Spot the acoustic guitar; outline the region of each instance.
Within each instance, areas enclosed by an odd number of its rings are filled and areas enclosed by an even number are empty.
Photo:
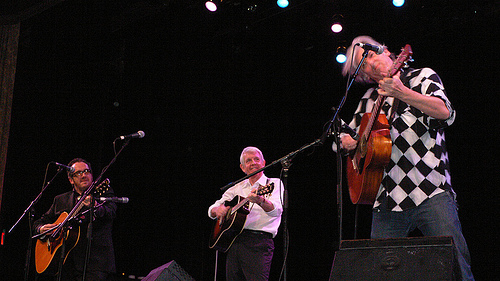
[[[54,275],[58,273],[58,267],[61,256],[62,246],[65,238],[65,250],[63,263],[65,262],[70,252],[78,243],[80,236],[80,227],[77,225],[72,225],[64,228],[53,237],[50,229],[47,234],[42,236],[37,240],[35,248],[35,267],[38,274],[45,273]],[[93,196],[98,197],[105,193],[109,188],[109,179],[106,179],[98,185],[95,189]],[[58,225],[51,230],[57,229],[60,224],[70,219],[68,212],[62,212],[54,223]],[[80,204],[74,212],[72,217],[78,217],[81,209],[84,205]]]
[[[249,207],[248,199],[237,195],[230,201],[225,202],[225,206],[231,206],[225,217],[220,219],[215,222],[212,234],[209,243],[209,247],[223,252],[227,252],[236,238],[242,231],[249,211],[248,207]],[[274,189],[274,183],[271,183],[265,186],[260,186],[255,194],[259,195],[263,195],[271,193]]]
[[[365,113],[361,120],[359,132],[361,132],[355,152],[348,156],[347,167],[347,172],[349,191],[352,203],[357,204],[373,204],[380,186],[385,167],[389,163],[392,150],[392,143],[390,135],[390,127],[386,115],[380,112],[382,106],[387,97],[379,95],[376,100],[371,113]],[[412,51],[410,45],[406,45],[393,64],[389,72],[388,77],[392,77],[411,59]]]

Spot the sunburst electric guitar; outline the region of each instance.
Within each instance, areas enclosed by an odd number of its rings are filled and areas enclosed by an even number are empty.
[[[65,244],[64,263],[70,252],[78,243],[80,236],[80,226],[73,226],[61,231],[54,237],[49,233],[43,236],[37,240],[35,248],[35,265],[37,273],[58,274],[58,267],[61,256],[61,252],[64,239],[66,239]],[[109,179],[106,179],[98,185],[95,189],[93,196],[98,197],[105,193],[109,188]],[[69,220],[67,212],[62,212],[54,223],[58,225],[52,229],[55,229],[62,223]],[[71,217],[78,217],[81,209],[84,205],[80,204],[75,211],[70,213],[76,214]]]
[[[249,211],[248,207],[249,207],[248,199],[240,196],[236,196],[230,201],[226,201],[224,205],[232,207],[227,212],[225,217],[220,219],[215,222],[212,234],[209,243],[209,247],[226,253],[236,238],[242,231]],[[274,183],[271,183],[264,186],[260,186],[257,191],[256,195],[263,195],[271,193],[274,189]]]
[[[388,120],[384,113],[380,113],[382,106],[387,97],[379,95],[373,107],[371,113],[365,113],[361,120],[359,132],[361,132],[357,147],[354,153],[348,156],[347,167],[347,173],[349,190],[351,201],[355,204],[373,204],[382,180],[384,170],[390,159],[392,150],[392,144],[389,127]],[[392,77],[411,59],[412,51],[410,45],[406,45],[391,67],[388,77]]]

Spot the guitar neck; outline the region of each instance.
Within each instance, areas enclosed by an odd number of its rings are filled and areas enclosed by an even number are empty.
[[[372,130],[373,126],[379,115],[381,110],[382,105],[385,101],[387,97],[379,95],[373,107],[370,118],[368,121],[367,125],[362,135],[366,139],[368,139]]]
[[[83,196],[87,193],[84,193],[70,212],[63,222],[61,222],[61,225],[64,225],[70,220],[77,216],[84,205],[83,203],[85,200],[85,196]],[[94,188],[94,192],[97,193],[101,194],[101,192],[105,192],[108,189],[109,185],[109,179],[105,179],[105,180],[101,182],[98,186]],[[88,188],[92,190],[92,186]]]
[[[260,196],[263,195],[271,193],[274,189],[274,183],[272,182],[264,186],[260,186],[257,191],[256,194]],[[239,203],[234,206],[228,214],[231,215],[235,213],[239,209],[246,204],[249,200],[248,198],[243,198]]]
[[[239,209],[246,204],[249,200],[248,198],[245,198],[242,200],[236,205],[231,209],[230,215],[234,214]]]
[[[377,120],[381,110],[382,105],[385,101],[387,97],[379,95],[375,103],[371,113],[372,113],[368,122],[365,130],[362,135],[366,139],[368,139],[372,130],[375,120]],[[402,52],[393,63],[387,77],[392,77],[398,73],[406,62],[411,59],[411,55],[412,53],[410,45],[406,45]]]

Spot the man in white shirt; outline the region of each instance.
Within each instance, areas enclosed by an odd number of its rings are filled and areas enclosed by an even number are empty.
[[[209,217],[213,219],[220,219],[225,218],[226,214],[230,207],[225,205],[225,201],[231,201],[237,196],[248,198],[249,203],[248,207],[249,211],[241,233],[235,239],[227,252],[226,265],[226,279],[231,281],[236,280],[268,280],[274,249],[274,243],[273,239],[276,235],[281,222],[281,215],[283,211],[282,202],[283,188],[281,180],[276,178],[267,178],[262,171],[249,178],[233,186],[223,193],[221,198],[209,207],[208,212]],[[260,169],[265,166],[265,160],[261,151],[255,147],[246,147],[242,152],[240,158],[240,167],[244,173],[248,175]],[[263,195],[257,195],[258,188],[262,186],[271,185],[271,183],[275,186],[271,193]]]

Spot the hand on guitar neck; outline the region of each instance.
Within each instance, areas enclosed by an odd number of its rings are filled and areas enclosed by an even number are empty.
[[[90,195],[88,195],[84,200],[82,204],[86,207],[90,207],[92,200],[92,196]],[[94,200],[94,206],[98,205],[97,204],[96,200],[95,202]]]
[[[398,73],[392,77],[388,77],[381,80],[379,82],[378,94],[382,96],[393,97],[402,101],[420,110],[426,114],[434,118],[443,120],[448,118],[450,113],[444,101],[437,97],[423,95],[405,86],[399,78],[400,74]]]
[[[378,94],[383,96],[390,97],[394,97],[400,99],[402,99],[404,94],[407,87],[403,85],[402,81],[400,79],[400,71],[393,76],[391,77],[386,77],[379,81],[378,82],[378,88],[377,90]]]
[[[265,186],[260,186],[253,189],[245,199],[245,201],[259,205],[264,211],[268,212],[274,209],[273,203],[265,199],[264,195],[271,193],[274,188],[274,184],[272,183]],[[231,209],[231,206],[227,206],[226,204],[221,204],[220,206],[214,207],[211,211],[212,217],[216,217],[221,223],[225,220],[227,216],[227,212]]]
[[[274,205],[263,197],[256,194],[257,188],[253,190],[252,191],[247,198],[249,202],[254,203],[260,206],[267,212],[272,210],[273,208],[274,210]],[[212,215],[222,222],[224,221],[227,216],[227,212],[232,208],[223,204],[221,204],[221,205],[212,209]]]

